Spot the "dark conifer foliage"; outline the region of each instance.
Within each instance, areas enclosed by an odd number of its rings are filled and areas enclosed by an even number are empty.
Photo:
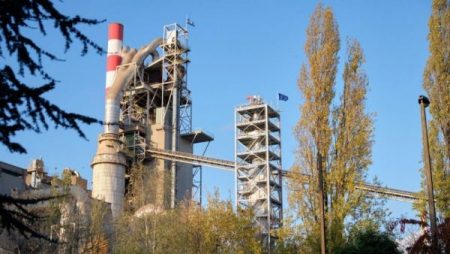
[[[97,44],[89,39],[80,29],[79,25],[97,25],[104,20],[88,19],[78,16],[67,16],[60,12],[54,5],[51,0],[0,0],[0,57],[3,61],[0,61],[0,143],[6,146],[11,152],[26,153],[24,146],[11,140],[19,131],[31,130],[38,133],[43,129],[47,130],[50,125],[76,130],[80,137],[86,138],[79,124],[102,123],[98,120],[84,115],[68,112],[44,98],[44,94],[54,89],[57,82],[46,70],[42,60],[47,59],[57,61],[63,61],[59,57],[44,48],[27,35],[30,30],[37,30],[41,36],[46,36],[48,29],[53,29],[58,31],[62,37],[66,52],[75,41],[82,44],[81,54],[85,55],[90,48],[100,55],[105,51]],[[44,84],[39,85],[25,84],[22,80],[27,75],[32,75],[40,78]],[[18,67],[11,66],[8,62],[16,62]]]
[[[50,239],[45,235],[35,230],[31,225],[44,218],[28,210],[28,206],[33,205],[59,197],[60,196],[53,196],[37,198],[30,198],[26,199],[16,198],[4,195],[0,195],[0,228],[4,228],[9,231],[16,230],[22,235],[26,237],[26,238],[30,237],[41,238],[50,241]]]

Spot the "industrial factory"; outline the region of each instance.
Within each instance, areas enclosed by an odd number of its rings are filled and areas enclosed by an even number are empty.
[[[189,60],[188,33],[187,28],[175,24],[164,26],[163,38],[157,38],[147,46],[137,51],[122,48],[124,27],[120,24],[110,24],[109,29],[106,87],[105,128],[99,139],[97,152],[92,162],[93,176],[92,197],[110,203],[113,217],[117,217],[123,209],[125,200],[128,184],[127,179],[133,164],[141,164],[159,176],[154,188],[153,205],[155,209],[163,209],[174,208],[179,201],[192,198],[193,188],[201,188],[201,184],[193,184],[194,177],[201,172],[201,164],[217,166],[235,170],[236,179],[236,205],[253,208],[256,214],[256,222],[261,226],[264,237],[270,242],[271,229],[280,228],[282,216],[282,193],[280,116],[278,112],[257,96],[249,96],[247,105],[236,107],[236,140],[235,163],[228,163],[221,160],[193,155],[194,144],[213,141],[213,137],[201,130],[193,130],[192,121],[191,94],[186,79]]]
[[[188,28],[175,24],[164,26],[162,37],[154,39],[150,44],[138,50],[123,47],[124,26],[117,23],[109,24],[108,35],[104,130],[99,136],[97,151],[91,163],[93,173],[91,194],[87,189],[86,181],[73,169],[66,172],[72,177],[71,185],[78,186],[92,197],[85,202],[94,199],[100,200],[110,204],[112,218],[117,218],[123,211],[125,206],[133,201],[131,196],[127,194],[132,183],[129,178],[135,165],[139,165],[157,175],[149,205],[153,210],[162,210],[174,208],[183,200],[194,200],[201,203],[202,165],[233,172],[235,176],[235,198],[237,207],[253,208],[256,223],[261,229],[263,241],[270,245],[276,238],[275,231],[282,226],[283,212],[283,178],[287,174],[282,165],[280,112],[258,96],[248,96],[247,103],[238,106],[234,109],[235,117],[235,161],[230,161],[193,154],[195,144],[212,142],[214,137],[201,129],[192,129],[192,102],[187,80],[189,57]],[[0,164],[2,175],[0,186],[3,194],[9,194],[29,188],[38,189],[45,185],[51,185],[51,179],[45,174],[42,159],[33,162],[29,169],[25,170],[6,164]],[[359,183],[358,188],[373,194],[381,194],[396,198],[412,200],[418,197],[414,193]],[[199,198],[193,197],[199,193]]]

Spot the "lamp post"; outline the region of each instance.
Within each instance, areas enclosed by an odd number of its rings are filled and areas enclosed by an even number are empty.
[[[437,228],[436,221],[436,217],[434,197],[434,192],[432,176],[431,165],[431,160],[429,148],[428,134],[426,118],[426,112],[425,108],[429,106],[430,102],[426,96],[420,95],[418,101],[420,106],[421,116],[422,131],[423,145],[423,152],[425,167],[424,169],[426,178],[428,201],[430,219],[430,223],[432,240],[432,247],[433,253],[438,253]]]

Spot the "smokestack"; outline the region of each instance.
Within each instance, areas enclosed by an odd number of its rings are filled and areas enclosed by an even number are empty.
[[[125,189],[125,169],[127,165],[125,154],[122,152],[119,131],[120,102],[127,87],[137,70],[138,66],[142,66],[145,58],[151,55],[154,61],[158,56],[156,49],[163,43],[162,39],[156,39],[146,46],[139,50],[126,48],[122,50],[123,38],[123,26],[117,23],[109,24],[108,33],[108,45],[105,106],[105,126],[104,133],[100,135],[97,152],[91,164],[93,171],[93,182],[92,197],[110,203],[113,217],[115,218],[122,212],[123,208]]]
[[[108,28],[108,43],[107,66],[106,80],[105,127],[104,133],[99,138],[98,150],[91,164],[93,171],[93,182],[92,197],[110,203],[113,217],[116,218],[123,211],[123,202],[125,190],[125,175],[126,159],[124,155],[121,151],[121,144],[119,138],[119,125],[118,127],[120,108],[120,104],[115,102],[109,95],[112,91],[112,86],[117,76],[117,68],[122,62],[121,54],[123,41],[123,25],[118,23],[111,23]]]
[[[105,133],[118,133],[118,129],[119,111],[117,103],[114,103],[108,95],[110,89],[117,75],[117,68],[122,62],[121,52],[123,44],[123,25],[119,23],[111,23],[108,28],[108,38],[107,61],[106,84],[106,88],[105,93],[106,93],[105,116]]]

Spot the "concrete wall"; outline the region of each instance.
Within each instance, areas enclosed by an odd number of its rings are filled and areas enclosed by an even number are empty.
[[[170,180],[167,179],[167,174],[169,174],[170,164],[166,161],[159,159],[153,159],[150,165],[150,169],[155,171],[154,173],[158,176],[158,180],[155,183],[155,207],[167,207],[170,201]],[[157,114],[156,123],[151,125],[150,129],[149,138],[146,139],[151,141],[153,145],[160,149],[168,149],[170,145],[171,136],[164,130],[164,126],[161,121],[162,116]]]
[[[11,191],[17,190],[18,191],[22,191],[26,189],[25,180],[26,170],[12,165],[7,163],[1,162],[0,163],[0,194],[9,195],[11,195]]]
[[[160,177],[155,185],[157,196],[155,205],[165,207],[169,204],[170,200],[171,180],[171,162],[158,159],[154,159],[149,168],[156,171],[156,172]],[[167,112],[165,127],[162,121],[164,109],[160,108],[156,110],[155,123],[150,126],[150,131],[146,134],[148,134],[147,140],[151,140],[152,144],[153,145],[160,149],[171,150],[172,138],[172,129],[170,128],[171,112]],[[175,200],[180,201],[186,198],[186,197],[191,198],[192,184],[192,165],[181,163],[177,163],[177,184],[176,188],[177,192]],[[179,141],[179,151],[193,153],[193,145],[189,142],[180,138]]]
[[[192,179],[193,169],[192,165],[183,163],[178,163],[177,172],[177,192],[176,196],[177,202],[187,198],[190,200],[192,197]],[[183,152],[193,153],[193,144],[181,138],[180,137],[179,146],[179,150]]]

